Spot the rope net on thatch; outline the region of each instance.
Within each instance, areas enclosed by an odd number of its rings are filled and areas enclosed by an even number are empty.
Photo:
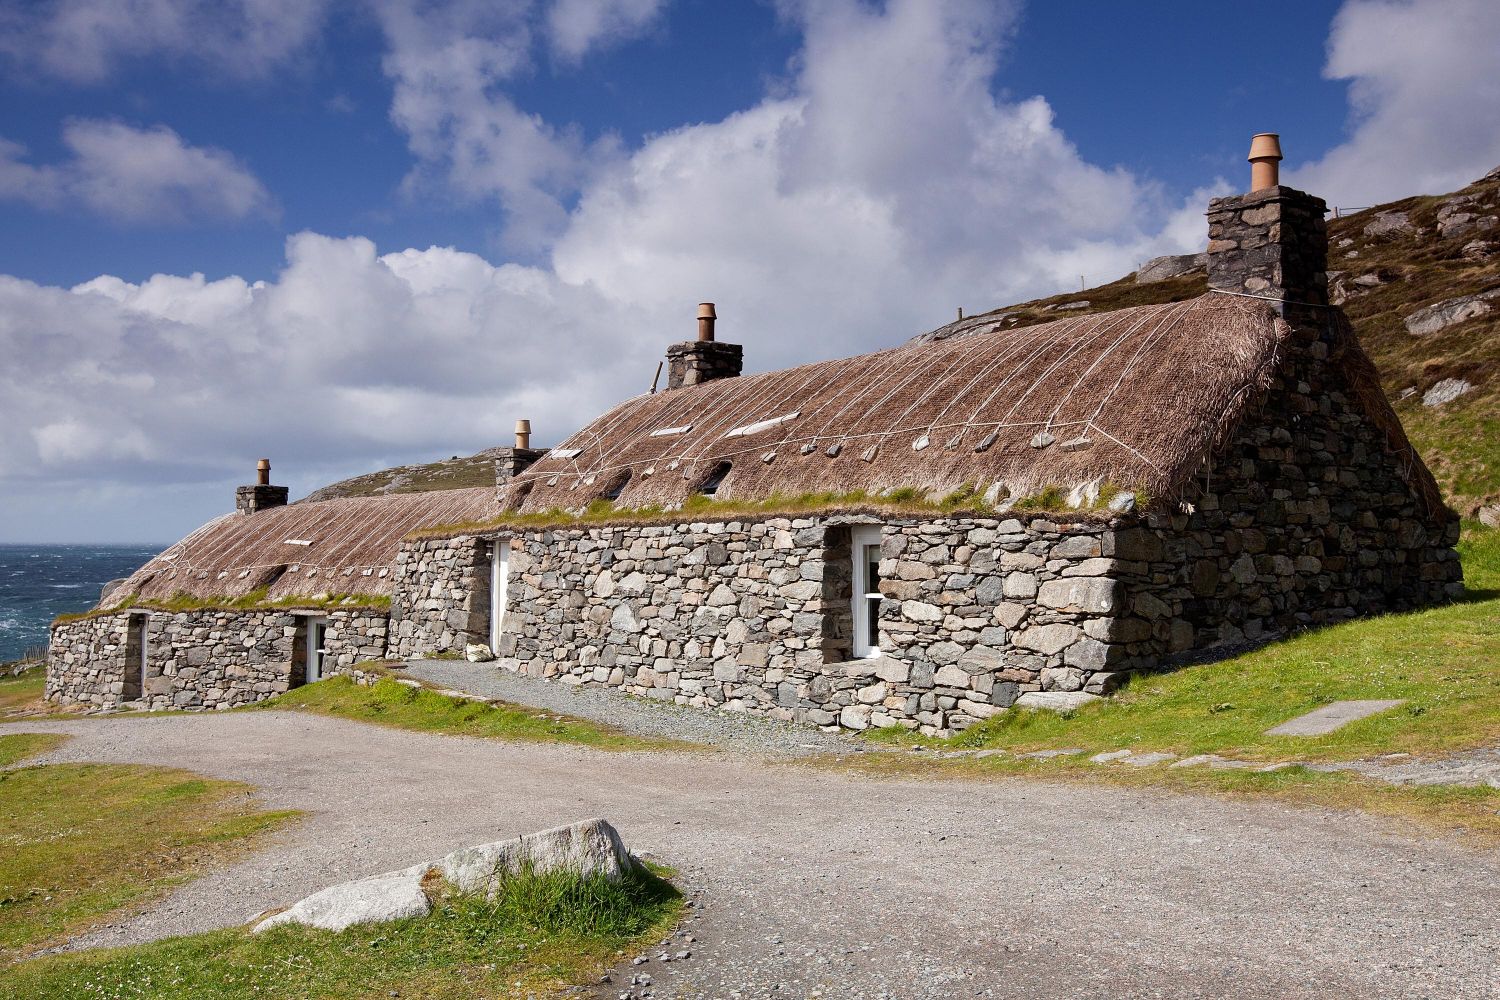
[[[964,488],[985,490],[1000,482],[1012,496],[1100,481],[1164,496],[1175,493],[1271,378],[1288,330],[1266,303],[1215,296],[1182,302],[1131,308],[974,337],[926,343],[634,398],[616,407],[531,467],[508,488],[508,505],[523,512],[580,508],[618,488],[620,507],[679,504],[729,464],[717,495],[742,500],[811,493],[887,492],[908,486],[937,498]]]

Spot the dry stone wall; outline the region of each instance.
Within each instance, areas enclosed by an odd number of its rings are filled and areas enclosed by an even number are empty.
[[[107,707],[133,702],[151,710],[229,708],[262,700],[304,683],[306,614],[280,610],[214,610],[100,615],[54,626],[45,697],[59,703]],[[327,611],[325,673],[347,671],[359,662],[382,659],[385,651],[387,619],[383,612],[357,609]],[[147,620],[144,674],[139,649],[139,631],[131,627],[132,617]]]
[[[462,653],[468,643],[489,643],[491,541],[470,536],[449,539],[403,543],[396,557],[388,650],[393,659],[412,659],[453,652]]]

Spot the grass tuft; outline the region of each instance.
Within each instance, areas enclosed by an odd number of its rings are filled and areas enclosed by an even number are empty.
[[[361,686],[344,677],[335,677],[299,688],[241,710],[293,709],[409,730],[525,742],[548,742],[580,745],[608,751],[668,749],[696,749],[694,745],[666,740],[642,738],[602,724],[515,705],[455,699],[424,688],[415,688],[385,678],[370,686]]]

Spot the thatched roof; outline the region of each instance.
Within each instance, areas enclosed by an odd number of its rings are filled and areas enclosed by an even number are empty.
[[[718,495],[742,500],[817,492],[883,491],[912,486],[938,498],[967,485],[984,489],[999,481],[1014,495],[1099,480],[1163,495],[1179,487],[1251,397],[1270,380],[1287,329],[1265,302],[1208,294],[1185,302],[1131,308],[1019,329],[921,344],[629,399],[546,455],[510,486],[507,504],[526,512],[585,506],[629,477],[618,502],[624,507],[681,503],[724,461],[732,465]]]
[[[956,337],[912,343],[877,353],[737,378],[627,400],[560,445],[507,487],[504,507],[525,512],[580,508],[618,489],[621,507],[679,504],[730,463],[717,497],[754,500],[811,493],[880,492],[912,486],[935,500],[967,486],[983,491],[1000,482],[1014,496],[1102,482],[1146,491],[1155,498],[1176,497],[1272,379],[1290,329],[1264,301],[1208,293],[1187,301],[1122,309],[1016,329],[970,324]],[[1338,360],[1365,407],[1404,456],[1414,488],[1441,509],[1440,497],[1380,393],[1368,361],[1350,332]]]
[[[483,519],[498,512],[493,487],[297,503],[251,515],[229,514],[208,523],[146,564],[113,593],[114,600],[133,594],[144,600],[167,600],[181,593],[197,598],[235,598],[269,585],[268,599],[325,594],[389,595],[392,591],[391,569],[401,539],[418,526]]]

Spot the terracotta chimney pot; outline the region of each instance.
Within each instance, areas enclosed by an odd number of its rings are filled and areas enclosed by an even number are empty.
[[[1248,159],[1251,164],[1251,192],[1258,191],[1279,186],[1279,163],[1283,158],[1278,133],[1262,133],[1253,136]]]
[[[699,303],[697,316],[698,320],[698,335],[697,339],[701,342],[711,342],[715,340],[715,326],[716,314],[714,302]]]
[[[531,427],[529,419],[521,419],[516,421],[514,430],[515,432],[515,449],[530,449],[530,441]]]
[[[263,458],[257,462],[257,481],[259,485],[264,486],[270,485],[270,475],[271,465],[269,459]]]

